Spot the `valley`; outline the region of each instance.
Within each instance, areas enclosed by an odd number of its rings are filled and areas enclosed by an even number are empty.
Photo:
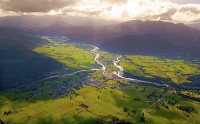
[[[0,124],[200,124],[200,2],[196,0],[0,0]]]
[[[70,42],[68,38],[64,37],[55,37],[53,38],[45,36],[41,37],[49,40],[49,44],[38,46],[33,51],[54,59],[63,65],[61,69],[53,72],[51,76],[28,85],[22,86],[9,91],[0,92],[0,119],[9,124],[18,123],[25,123],[29,124],[36,123],[64,123],[119,123],[149,123],[149,124],[162,122],[163,124],[174,123],[197,123],[200,121],[198,117],[200,111],[199,92],[196,90],[185,90],[175,86],[193,82],[187,79],[189,75],[197,75],[200,73],[198,67],[198,60],[191,61],[187,60],[179,60],[167,58],[161,58],[154,56],[143,56],[135,55],[135,56],[115,54],[103,51],[97,47],[88,44],[74,43]],[[157,77],[162,80],[154,80]]]

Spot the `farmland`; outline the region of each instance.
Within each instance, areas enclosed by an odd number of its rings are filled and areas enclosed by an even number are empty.
[[[44,37],[49,40],[52,44],[47,45],[35,48],[34,51],[45,55],[54,59],[62,63],[66,66],[73,70],[73,69],[77,70],[90,69],[90,66],[95,63],[94,62],[93,59],[94,55],[88,51],[93,47],[91,47],[87,45],[81,44],[63,43],[62,40],[59,40],[59,42],[57,42],[52,39],[48,37]]]
[[[75,89],[70,93],[63,97],[57,99],[49,98],[51,97],[45,99],[45,95],[41,97],[37,97],[33,100],[20,99],[13,101],[13,96],[20,98],[28,96],[32,91],[20,93],[16,95],[15,93],[11,91],[4,93],[0,94],[1,101],[0,117],[4,122],[8,123],[25,123],[29,124],[36,123],[90,123],[94,122],[111,123],[116,123],[122,121],[134,123],[141,123],[141,117],[145,117],[145,123],[161,123],[165,124],[170,123],[197,123],[200,121],[198,117],[200,113],[199,103],[194,101],[183,99],[180,96],[176,95],[174,90],[165,90],[161,88],[131,84],[127,82],[122,82],[110,81],[105,88],[99,88],[91,84],[88,85],[77,90]],[[178,109],[176,108],[181,105],[191,106],[195,109],[190,113]],[[80,106],[80,104],[84,104],[90,107],[87,109]],[[3,114],[8,111],[11,111],[11,114],[7,115]],[[49,84],[43,86],[45,87],[51,86],[49,82],[45,82]],[[117,90],[114,86],[119,86],[121,90]],[[177,104],[172,104],[175,100]],[[47,88],[41,89],[38,90],[44,90]],[[153,91],[156,93],[152,95]]]
[[[200,70],[198,69],[198,65],[191,62],[190,61],[178,60],[163,58],[156,57],[152,56],[134,56],[126,55],[128,56],[124,56],[120,63],[120,65],[124,67],[125,71],[132,73],[133,75],[142,76],[148,78],[152,78],[155,76],[161,77],[163,78],[167,78],[171,79],[172,82],[179,84],[186,83],[186,82],[190,83],[192,81],[187,80],[188,76],[191,75],[196,75],[200,74]]]
[[[198,118],[200,113],[199,92],[176,89],[176,87],[166,86],[156,86],[146,85],[134,82],[128,82],[124,80],[112,77],[111,79],[102,73],[101,66],[94,61],[95,52],[94,54],[89,51],[93,48],[89,45],[81,44],[75,44],[67,41],[70,39],[63,37],[59,39],[53,39],[43,35],[41,38],[48,40],[51,44],[37,47],[33,50],[36,52],[52,58],[63,64],[64,71],[62,72],[72,75],[59,76],[55,78],[51,78],[44,80],[22,87],[4,92],[0,92],[0,119],[7,124],[20,123],[31,124],[56,123],[61,124],[70,123],[74,124],[97,123],[111,123],[115,124],[120,123],[148,123],[146,124],[159,123],[165,124],[172,123],[176,124],[189,123],[200,123],[200,118]],[[182,84],[186,82],[191,83],[188,79],[188,75],[196,75],[200,74],[200,70],[198,68],[198,64],[195,64],[190,61],[162,58],[151,56],[136,56],[124,55],[119,63],[124,69],[124,71],[128,72],[135,76],[149,78],[160,77],[169,79],[175,83]],[[98,50],[99,56],[98,60],[106,66],[106,73],[112,74],[113,71],[117,71],[119,69],[113,65],[113,61],[120,55],[108,53],[100,50]],[[74,74],[73,72],[80,70],[89,70],[89,71]],[[90,69],[93,68],[98,70],[92,72]],[[183,97],[186,95],[190,97]],[[190,98],[196,98],[195,100]]]

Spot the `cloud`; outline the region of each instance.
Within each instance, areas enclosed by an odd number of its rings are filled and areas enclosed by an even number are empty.
[[[127,6],[131,6],[126,8],[126,12],[127,10],[129,14],[129,17],[126,18],[139,19],[147,20],[145,19],[154,20],[161,20],[177,22],[186,22],[184,23],[191,22],[200,21],[200,5],[198,4],[186,4],[180,5],[172,3],[168,1],[150,0],[143,0],[133,1],[129,0],[131,1],[130,5]],[[132,5],[133,6],[134,6],[132,10],[130,9]]]
[[[93,0],[93,3],[88,2],[87,0],[83,0],[82,2],[75,6],[65,7],[63,10],[64,14],[68,15],[81,16],[95,17],[102,18],[110,19],[127,20],[133,19],[138,20],[158,20],[174,22],[180,22],[184,23],[195,22],[200,21],[200,4],[181,4],[181,5],[164,0],[124,0],[116,2],[114,2],[114,0],[107,1],[109,0]]]
[[[8,14],[9,13],[22,13],[45,15],[45,14],[56,15],[56,14],[61,15],[81,16],[105,19],[111,19],[122,20],[122,21],[135,19],[136,20],[158,20],[174,22],[190,23],[193,22],[200,22],[200,4],[177,4],[178,3],[185,3],[190,1],[188,0],[177,0],[179,2],[174,3],[176,0],[91,0],[35,0],[0,0],[0,10],[2,9],[4,11],[4,15],[6,15],[6,10]],[[190,0],[195,3],[196,0]]]
[[[0,5],[1,9],[8,11],[23,12],[47,12],[53,9],[55,10],[61,8],[62,8],[69,5],[76,3],[76,1],[74,0],[0,0]]]
[[[100,2],[108,3],[115,4],[124,4],[128,2],[128,0],[100,0]]]
[[[184,4],[193,4],[191,3],[196,4],[200,4],[200,1],[198,0],[167,0],[173,3]]]

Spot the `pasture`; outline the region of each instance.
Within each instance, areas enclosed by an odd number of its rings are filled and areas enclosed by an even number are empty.
[[[199,103],[194,101],[183,99],[179,96],[173,93],[176,91],[170,90],[166,91],[161,88],[156,88],[151,86],[135,85],[128,83],[109,81],[107,82],[112,86],[119,85],[123,89],[119,90],[111,87],[106,87],[102,89],[97,88],[89,85],[77,90],[74,89],[74,93],[68,94],[62,98],[56,99],[51,98],[47,99],[35,99],[34,101],[24,100],[20,100],[12,101],[10,97],[15,94],[11,91],[4,93],[0,93],[1,102],[2,106],[0,108],[0,117],[6,124],[13,123],[24,123],[28,124],[37,123],[59,123],[63,124],[68,123],[90,123],[94,122],[111,123],[118,122],[124,120],[125,122],[138,123],[142,123],[140,119],[143,115],[145,118],[145,123],[149,124],[156,123],[168,124],[169,123],[181,124],[184,123],[196,123],[200,122],[199,118],[200,110]],[[195,109],[190,113],[177,109],[177,105],[185,105],[194,107]],[[90,107],[87,110],[79,105],[84,104]],[[4,115],[4,111],[11,111],[11,115]],[[179,101],[175,104],[170,104],[174,101]],[[113,120],[117,118],[117,121]],[[152,95],[153,91],[155,93]],[[6,95],[9,93],[10,95]]]
[[[46,56],[50,57],[62,63],[69,69],[83,70],[84,69],[90,69],[90,66],[93,64],[95,64],[94,59],[93,61],[94,56],[93,54],[89,52],[92,48],[92,47],[86,45],[76,44],[69,44],[71,43],[66,44],[54,43],[52,44],[51,44],[35,48],[34,51],[45,55]]]
[[[149,78],[154,78],[152,77],[156,76],[164,78],[169,78],[173,82],[178,84],[187,83],[185,82],[189,83],[192,81],[187,80],[188,76],[191,75],[195,75],[200,74],[200,70],[198,69],[198,65],[191,62],[182,60],[166,59],[161,58],[152,56],[133,56],[127,55],[123,57],[120,62],[120,65],[124,67],[124,70],[133,74],[133,75],[142,76]]]

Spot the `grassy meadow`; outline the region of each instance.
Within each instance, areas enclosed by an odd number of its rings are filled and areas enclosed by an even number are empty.
[[[151,86],[133,85],[128,83],[118,82],[112,80],[105,83],[110,85],[110,87],[106,87],[100,89],[93,86],[85,86],[78,90],[74,89],[74,93],[68,94],[62,98],[56,99],[51,98],[47,99],[43,99],[38,98],[34,100],[19,100],[13,101],[11,100],[15,93],[11,91],[5,93],[1,93],[0,96],[1,100],[0,117],[6,124],[19,124],[24,123],[28,124],[41,123],[58,123],[62,124],[69,123],[77,123],[79,124],[96,122],[107,123],[116,123],[122,121],[134,123],[142,123],[141,118],[143,115],[145,119],[145,123],[150,124],[154,123],[165,124],[171,123],[174,124],[182,124],[191,123],[198,124],[200,121],[198,117],[200,113],[200,107],[199,103],[189,100],[183,99],[179,96],[173,93],[176,91],[170,90],[166,91],[161,88],[156,88]],[[190,113],[177,109],[177,105],[185,105],[194,107],[195,109]],[[23,97],[30,93],[29,92],[19,94],[16,96]],[[123,86],[121,90],[117,90],[111,86],[117,86]],[[87,110],[79,105],[84,104],[90,107]],[[171,105],[169,101],[178,101],[175,105]],[[7,115],[3,115],[5,111],[11,111],[11,114]],[[153,91],[156,94],[149,96]],[[168,106],[168,109],[165,107]],[[43,85],[47,87],[47,85]]]
[[[45,37],[45,39],[49,40],[52,44],[47,45],[35,48],[34,51],[45,55],[54,59],[64,64],[65,66],[69,67],[69,69],[73,68],[74,69],[81,70],[86,69],[90,69],[90,66],[95,63],[93,59],[94,57],[93,53],[88,52],[93,48],[87,45],[79,44],[66,43],[62,43],[62,40],[61,43],[54,41],[49,37]],[[43,37],[44,39],[44,36]]]
[[[191,62],[182,60],[166,59],[150,56],[134,56],[126,55],[121,59],[120,64],[123,68],[124,66],[125,71],[132,73],[134,75],[141,76],[149,78],[154,78],[152,77],[156,76],[164,78],[168,78],[172,80],[171,81],[176,83],[179,84],[186,83],[186,82],[190,83],[189,79],[188,81],[187,79],[189,75],[195,75],[200,74],[200,70],[198,69],[198,65]]]
[[[200,124],[200,103],[180,96],[174,88],[148,86],[137,84],[135,84],[121,80],[109,79],[104,76],[101,70],[96,71],[84,72],[69,76],[46,80],[23,88],[4,92],[0,92],[0,119],[7,124],[49,124],[53,123],[60,124],[90,124],[94,123],[101,124],[114,124],[126,122],[140,124],[144,123],[147,124]],[[124,69],[126,71],[134,75],[149,78],[153,78],[154,76],[171,79],[174,83],[181,84],[186,82],[191,83],[187,79],[189,75],[193,75],[200,74],[200,70],[198,69],[198,65],[188,61],[161,58],[150,56],[134,56],[126,55],[121,58],[120,64]],[[40,37],[49,41],[51,44],[35,48],[34,51],[54,59],[62,63],[66,69],[70,71],[81,70],[93,68],[101,68],[101,66],[97,65],[94,60],[94,54],[90,53],[92,46],[81,44],[75,44],[68,42],[68,37],[62,37],[58,39],[45,36]],[[110,73],[119,69],[113,65],[113,60],[120,56],[118,55],[99,51],[100,56],[99,61],[106,65],[106,71]],[[200,98],[200,96],[197,92],[181,90],[182,94]],[[195,108],[190,113],[179,109],[178,106],[185,106]],[[84,108],[81,104],[88,106],[88,108]]]
[[[117,71],[118,69],[118,68],[114,66],[113,61],[113,59],[117,59],[116,58],[120,56],[118,55],[117,55],[105,52],[101,51],[99,52],[100,56],[98,60],[102,62],[106,67],[106,71],[110,73],[114,71]]]

